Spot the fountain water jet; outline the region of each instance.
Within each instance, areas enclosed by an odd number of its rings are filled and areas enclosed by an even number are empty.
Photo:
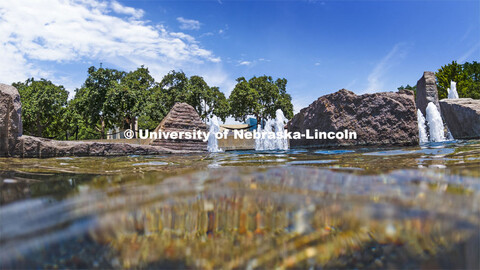
[[[218,141],[215,134],[217,134],[220,130],[218,119],[214,114],[210,119],[210,128],[209,130],[210,134],[208,140],[207,148],[208,152],[222,152],[223,150],[218,147]]]
[[[419,133],[419,138],[420,144],[423,144],[428,142],[428,137],[426,127],[425,118],[421,112],[419,108],[417,111],[417,117]]]
[[[426,111],[426,118],[428,123],[429,129],[430,141],[433,142],[440,142],[445,141],[444,129],[444,125],[439,111],[438,110],[436,106],[433,102],[429,102],[427,106]]]
[[[459,98],[458,93],[456,89],[456,82],[452,81],[451,82],[451,87],[447,89],[448,97],[448,99],[457,99]]]
[[[279,108],[276,112],[276,118],[267,120],[263,129],[262,130],[261,125],[258,125],[257,132],[263,135],[259,138],[255,138],[255,150],[285,150],[289,149],[288,141],[287,138],[280,138],[279,136],[275,136],[275,138],[272,138],[267,135],[262,134],[272,134],[273,132],[276,134],[284,132],[284,128],[287,122],[287,120],[283,113]]]

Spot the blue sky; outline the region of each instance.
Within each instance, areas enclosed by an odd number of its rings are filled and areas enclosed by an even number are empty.
[[[217,86],[228,95],[233,88],[237,77],[268,75],[288,78],[287,90],[292,96],[296,113],[320,96],[345,88],[358,93],[393,91],[401,85],[415,84],[425,70],[435,71],[441,66],[455,60],[460,62],[480,60],[480,1],[296,1],[292,0],[276,1],[170,1],[148,0],[143,1],[57,0],[1,0],[0,8],[0,82],[10,83],[31,77],[46,78],[71,90],[81,86],[87,76],[87,68],[92,65],[131,70],[143,64],[148,67],[158,82],[170,69],[183,70],[190,76],[196,74],[203,76],[209,84]]]

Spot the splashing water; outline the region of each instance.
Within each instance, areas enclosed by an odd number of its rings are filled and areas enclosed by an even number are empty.
[[[417,117],[419,133],[419,138],[420,144],[427,143],[428,141],[428,137],[427,133],[426,128],[425,118],[421,112],[419,108],[417,111]]]
[[[289,149],[288,141],[287,138],[283,138],[279,136],[273,136],[273,134],[283,133],[285,125],[287,121],[282,111],[279,108],[276,112],[276,118],[267,120],[263,129],[262,129],[260,124],[256,131],[263,135],[255,139],[255,150],[285,150]]]
[[[282,110],[278,109],[276,112],[275,127],[275,132],[284,132],[285,126],[288,120],[285,117]],[[276,140],[275,141],[276,145],[276,149],[285,150],[289,149],[288,142],[287,138],[280,138]]]
[[[459,98],[458,93],[456,89],[456,82],[452,81],[451,82],[451,87],[447,89],[448,97],[448,99],[457,99]]]
[[[209,130],[210,134],[208,140],[207,148],[208,152],[222,152],[223,150],[218,147],[218,141],[215,134],[219,132],[220,130],[218,119],[214,114],[210,119],[210,128]]]
[[[427,105],[426,112],[426,117],[428,124],[429,128],[430,140],[432,142],[440,142],[445,141],[444,129],[444,125],[440,114],[435,104],[431,102]]]

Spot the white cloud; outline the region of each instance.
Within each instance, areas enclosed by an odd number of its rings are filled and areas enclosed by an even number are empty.
[[[196,20],[190,19],[186,19],[182,17],[178,17],[177,20],[180,24],[180,29],[185,30],[196,30],[200,29],[200,22]]]
[[[240,65],[248,66],[252,64],[252,62],[248,61],[240,61],[239,64]]]
[[[111,4],[112,9],[115,13],[119,14],[123,14],[131,16],[137,19],[143,17],[144,13],[144,11],[140,9],[136,9],[131,7],[127,7],[122,5],[116,1],[112,1]]]
[[[195,73],[200,75],[210,67],[215,67],[221,60],[210,51],[202,48],[196,38],[183,33],[168,32],[163,25],[155,25],[139,19],[143,14],[142,10],[126,7],[115,2],[107,2],[96,0],[6,0],[1,0],[0,8],[0,82],[10,83],[16,81],[22,81],[30,77],[45,77],[57,83],[62,83],[61,76],[56,76],[59,63],[76,64],[88,62],[111,64],[127,70],[133,69],[143,64],[162,75],[173,69],[180,69],[194,65],[199,66]],[[127,18],[114,16],[119,13],[131,16]]]
[[[381,88],[384,86],[384,82],[382,81],[382,77],[384,77],[388,70],[397,64],[405,57],[406,53],[405,44],[403,43],[397,43],[390,51],[390,52],[379,61],[368,77],[368,84],[366,92],[375,92],[381,90],[385,90]]]
[[[320,62],[317,62],[313,65],[318,66],[322,65],[321,64]]]

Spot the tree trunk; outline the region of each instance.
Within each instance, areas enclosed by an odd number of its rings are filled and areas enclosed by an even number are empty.
[[[103,118],[102,117],[101,124],[101,139],[105,139],[105,122]]]
[[[138,131],[135,125],[136,123],[136,121],[135,116],[132,116],[130,120],[130,129],[134,131],[134,138],[137,138],[137,133]]]

